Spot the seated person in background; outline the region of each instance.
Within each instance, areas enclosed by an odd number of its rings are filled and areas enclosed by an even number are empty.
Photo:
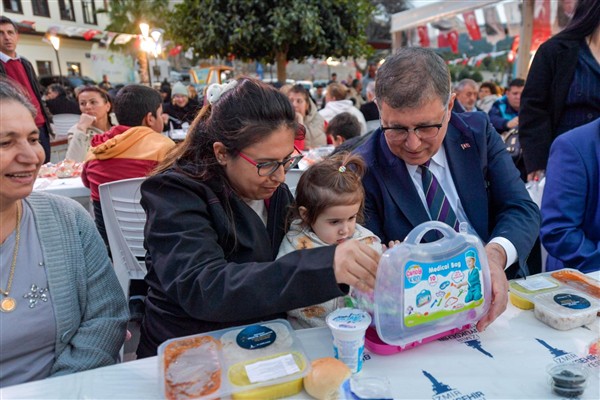
[[[0,259],[2,263],[0,309],[0,387],[8,386],[91,369],[116,363],[125,338],[128,315],[125,299],[101,239],[88,212],[80,205],[71,199],[42,192],[32,192],[33,184],[45,157],[34,118],[36,111],[26,95],[5,78],[0,78],[0,222]]]
[[[375,81],[370,81],[366,89],[367,102],[363,104],[360,108],[360,110],[364,117],[367,122],[374,120],[379,121],[379,110],[375,101]]]
[[[600,122],[600,118],[592,122],[576,128],[557,137],[551,146],[541,210],[542,217],[541,234],[542,243],[549,253],[546,266],[547,270],[554,270],[564,268],[574,268],[586,273],[600,270]]]
[[[308,91],[304,86],[299,84],[291,86],[286,94],[296,112],[297,118],[297,122],[301,123],[306,129],[304,140],[304,147],[298,146],[300,150],[323,146],[327,145],[327,140],[325,132],[325,121],[322,116],[318,113],[317,108],[312,100]]]
[[[501,134],[510,130],[518,127],[519,120],[518,116],[519,112],[521,94],[524,88],[525,82],[523,79],[517,78],[510,82],[505,94],[505,95],[494,102],[488,114],[491,122],[497,132]]]
[[[356,108],[360,109],[365,102],[362,96],[362,82],[358,79],[353,79],[350,86],[348,90],[348,99],[351,100]]]
[[[193,121],[202,106],[197,99],[190,98],[187,87],[182,82],[178,82],[173,85],[171,92],[171,102],[163,104],[163,111],[168,117],[167,130],[169,130],[171,124],[174,129],[182,129],[182,125],[185,123],[189,125]]]
[[[287,97],[271,86],[253,79],[243,77],[223,85],[212,85],[208,88],[205,105],[186,138],[141,186],[141,204],[147,215],[145,237],[148,292],[137,354],[139,358],[155,355],[160,344],[168,339],[281,317],[289,310],[323,302],[347,294],[350,285],[363,291],[372,290],[379,256],[375,250],[357,240],[349,240],[337,245],[296,251],[275,260],[286,229],[286,217],[293,198],[285,182],[285,172],[297,164],[301,156],[294,156],[294,140],[298,126],[295,120],[295,112]]]
[[[394,55],[388,57],[379,69],[376,78],[376,96],[380,110],[382,127],[376,130],[366,142],[355,151],[365,159],[367,171],[363,179],[366,194],[365,205],[365,227],[386,242],[404,239],[411,230],[425,221],[438,220],[458,229],[459,222],[467,222],[485,244],[492,281],[492,304],[490,310],[476,325],[481,331],[506,309],[508,297],[507,275],[528,275],[526,260],[539,233],[539,209],[531,199],[500,137],[490,124],[487,116],[480,112],[458,114],[450,112],[456,97],[451,91],[450,73],[443,59],[431,50],[418,47],[400,48]]]
[[[326,103],[323,109],[319,110],[319,114],[328,122],[335,116],[343,112],[347,112],[355,116],[361,125],[361,134],[365,134],[367,132],[367,128],[365,119],[361,112],[353,105],[352,101],[347,99],[348,88],[344,85],[339,83],[330,83],[327,88],[326,99]]]
[[[62,85],[58,84],[52,84],[48,86],[45,97],[46,106],[52,115],[65,114],[82,114],[78,104],[78,103],[68,98],[66,91]]]
[[[496,84],[490,81],[486,81],[481,83],[478,94],[478,99],[476,103],[476,107],[480,110],[488,113],[491,108],[493,104],[499,97],[498,92],[498,88]]]
[[[477,111],[475,104],[476,104],[478,91],[478,85],[474,80],[470,79],[462,79],[457,85],[454,90],[456,96],[453,109],[452,111],[460,113],[463,112],[468,112]]]
[[[92,140],[91,146],[84,165],[81,178],[85,186],[91,189],[91,194],[96,224],[103,239],[108,244],[99,195],[98,186],[104,183],[125,179],[146,176],[158,163],[162,161],[169,150],[176,145],[173,141],[160,133],[163,126],[161,97],[157,90],[141,85],[128,85],[119,91],[114,104],[115,112],[121,124],[113,127],[104,134],[95,136]]]
[[[332,137],[334,146],[336,147],[348,140],[360,136],[361,127],[355,116],[347,112],[343,112],[343,113],[336,115],[329,123],[326,130],[326,134]]]
[[[378,237],[360,225],[364,204],[364,190],[360,181],[365,169],[364,161],[358,156],[347,153],[340,153],[310,166],[301,176],[297,186],[291,225],[279,248],[278,258],[297,250],[336,245],[351,239],[356,239],[368,245],[378,252],[382,253],[382,246]],[[323,303],[288,311],[288,318],[295,329],[326,326],[325,317],[331,312],[346,305],[344,296],[340,296]]]
[[[81,113],[79,122],[68,130],[68,146],[65,158],[78,162],[84,161],[93,136],[101,134],[109,130],[112,126],[110,115],[112,108],[112,103],[106,91],[94,86],[87,86],[78,89],[76,93]]]

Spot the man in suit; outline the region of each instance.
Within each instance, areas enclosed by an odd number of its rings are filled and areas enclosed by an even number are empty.
[[[18,55],[16,50],[19,39],[19,35],[17,25],[10,19],[4,16],[0,16],[0,75],[7,76],[17,82],[25,89],[37,111],[35,119],[36,126],[39,130],[39,138],[45,153],[45,162],[50,161],[50,136],[52,132],[50,127],[51,117],[49,116],[42,100],[42,90],[32,65],[27,59]]]
[[[381,238],[384,243],[394,240],[403,240],[414,227],[431,219],[422,181],[423,175],[433,175],[445,194],[446,209],[441,215],[455,218],[451,225],[457,227],[459,222],[468,222],[485,244],[492,281],[492,304],[488,313],[478,322],[477,329],[483,330],[506,309],[508,298],[506,268],[518,261],[517,265],[512,267],[523,275],[527,273],[526,260],[539,232],[539,209],[530,198],[502,141],[484,113],[478,112],[463,114],[451,113],[456,96],[451,92],[450,74],[442,58],[430,50],[421,48],[404,48],[388,58],[378,70],[376,81],[376,98],[380,113],[382,127],[376,130],[368,141],[356,150],[365,158],[368,168],[363,181],[366,193],[365,208],[365,226]]]
[[[577,269],[586,273],[600,270],[600,118],[590,123],[580,126],[557,137],[551,147],[547,167],[546,181],[541,209],[542,218],[541,233],[542,242],[549,254],[546,266],[549,271],[567,267]]]

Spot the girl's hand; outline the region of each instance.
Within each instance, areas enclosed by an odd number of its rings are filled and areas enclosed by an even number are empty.
[[[343,284],[347,284],[364,292],[372,292],[375,285],[375,277],[380,256],[377,251],[368,245],[357,240],[348,240],[338,245],[335,251],[333,267],[337,283]]]
[[[80,116],[79,122],[77,124],[77,128],[82,131],[84,132],[95,122],[96,118],[97,117],[88,114],[82,113]]]

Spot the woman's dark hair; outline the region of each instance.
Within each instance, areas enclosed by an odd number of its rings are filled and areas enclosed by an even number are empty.
[[[499,90],[496,84],[492,82],[488,81],[486,81],[481,83],[480,88],[488,88],[490,91],[492,95],[499,95]]]
[[[37,114],[37,110],[32,104],[24,88],[19,84],[15,81],[4,76],[0,76],[0,102],[15,102],[25,107],[31,114],[34,119]]]
[[[62,85],[58,83],[54,83],[54,84],[49,85],[47,89],[58,94],[58,96],[65,96],[68,94],[67,93],[65,89]]]
[[[578,0],[578,3],[572,19],[568,25],[557,36],[569,39],[582,39],[592,34],[600,25],[600,0]]]
[[[89,85],[87,86],[82,87],[76,91],[78,100],[81,93],[90,92],[94,92],[99,94],[106,102],[110,104],[110,108],[108,112],[108,113],[112,112],[113,105],[110,97],[106,91],[96,86]]]
[[[312,106],[311,97],[309,92],[304,86],[300,84],[297,84],[292,86],[289,90],[287,94],[292,93],[300,94],[304,96],[305,101],[308,105],[307,114],[310,114]]]
[[[302,223],[310,227],[327,208],[334,206],[361,203],[357,219],[358,223],[362,222],[365,195],[362,183],[362,178],[366,168],[365,163],[361,156],[346,152],[340,152],[311,166],[301,175],[296,188],[296,199],[292,213],[294,219],[300,218],[299,208],[303,207],[307,209]]]
[[[282,128],[288,128],[292,137],[296,131],[295,112],[288,98],[273,87],[251,78],[243,77],[237,79],[236,86],[222,94],[212,105],[207,101],[190,127],[185,141],[166,157],[164,161],[156,167],[154,174],[173,168],[195,179],[206,180],[217,177],[225,181],[223,167],[217,162],[212,145],[217,142],[223,143],[232,157],[238,157],[241,150],[266,138],[276,130]]]

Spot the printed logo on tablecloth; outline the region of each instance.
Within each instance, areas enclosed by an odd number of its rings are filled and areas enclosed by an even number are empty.
[[[591,354],[582,357],[574,353],[568,352],[552,346],[547,342],[541,339],[536,338],[536,341],[546,348],[550,353],[553,357],[553,361],[557,364],[570,363],[580,363],[586,365],[590,367],[600,367],[600,359],[598,356]]]
[[[492,354],[485,350],[482,345],[478,332],[476,328],[472,328],[464,331],[453,334],[440,339],[438,340],[441,341],[456,340],[457,342],[466,344],[467,346],[472,348],[491,358],[494,358]]]
[[[432,389],[434,393],[431,400],[455,400],[470,399],[485,400],[485,396],[483,392],[479,391],[463,394],[458,390],[442,382],[437,380],[432,374],[424,370],[423,369],[423,374],[429,379],[432,384]]]

